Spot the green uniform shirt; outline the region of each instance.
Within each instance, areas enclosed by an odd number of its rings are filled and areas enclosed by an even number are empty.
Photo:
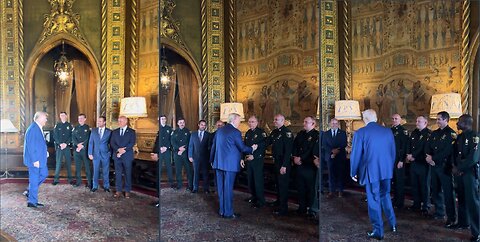
[[[246,132],[244,140],[246,146],[252,146],[252,145],[257,143],[258,147],[253,153],[254,160],[260,159],[264,157],[265,156],[266,144],[267,135],[263,129],[257,127],[254,130],[250,129]]]
[[[293,145],[293,134],[287,127],[283,126],[273,130],[267,140],[267,146],[272,144],[272,152],[275,163],[279,164],[282,167],[291,167],[291,161],[290,161]]]
[[[315,152],[315,149],[318,149],[318,145],[317,141],[319,137],[319,131],[313,129],[308,132],[305,130],[300,131],[295,138],[293,146],[293,153],[292,151],[293,156],[300,157],[302,164],[301,166],[308,167],[308,168],[317,169],[313,162],[314,157],[315,153],[317,156],[319,152]]]
[[[479,135],[473,130],[469,130],[461,133],[458,137],[456,141],[455,150],[455,154],[456,154],[454,162],[459,172],[465,172],[470,169],[476,169],[476,165],[479,159],[479,151],[478,146],[480,139]]]
[[[424,128],[424,129],[420,131],[420,130],[416,129],[410,134],[409,141],[407,148],[407,154],[412,154],[413,158],[416,159],[412,162],[425,163],[426,165],[426,150],[427,142],[430,138],[431,132],[428,128]]]
[[[178,152],[180,147],[184,145],[185,150],[182,154],[182,156],[189,154],[187,150],[188,148],[190,137],[190,131],[186,128],[180,129],[178,128],[171,132],[171,141],[172,147],[174,152]]]
[[[399,126],[391,127],[392,132],[394,136],[396,151],[396,156],[395,163],[396,165],[399,161],[403,162],[405,160],[406,156],[407,147],[408,141],[408,130],[407,130],[401,125],[397,125]]]
[[[83,143],[84,147],[83,149],[86,150],[90,134],[91,131],[89,126],[86,124],[85,124],[81,126],[79,125],[75,126],[75,127],[72,132],[72,140],[73,148],[76,149],[76,148],[79,143]]]
[[[457,135],[455,131],[448,126],[443,129],[438,129],[432,132],[428,142],[427,141],[426,153],[431,155],[432,159],[435,163],[435,167],[442,167],[447,169],[447,173],[452,166],[453,150],[454,143],[456,139]]]

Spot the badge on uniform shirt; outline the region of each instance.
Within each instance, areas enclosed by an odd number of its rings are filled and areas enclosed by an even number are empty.
[[[185,136],[187,136],[187,133],[185,133]]]
[[[445,133],[441,138],[441,140],[444,140],[446,137]]]
[[[394,136],[397,136],[398,135],[398,131],[396,132],[395,132]]]
[[[169,133],[169,130],[167,130],[167,133]]]
[[[468,145],[468,139],[465,140],[465,145]]]
[[[287,132],[286,134],[287,138],[291,138],[292,137],[292,133],[291,132]]]
[[[277,138],[278,139],[280,139],[282,137],[281,133]]]
[[[451,135],[452,139],[456,139],[457,138],[457,134],[454,132],[452,132]]]
[[[263,131],[262,136],[266,138],[267,136],[265,132],[264,133]]]
[[[69,126],[67,126],[67,130],[69,130]]]
[[[309,143],[312,139],[312,138],[311,135],[308,139]]]
[[[173,137],[174,133],[174,132],[172,132],[171,134]]]
[[[84,132],[87,132],[89,130],[85,129]]]
[[[257,138],[257,134],[255,134],[253,138],[256,139]]]
[[[407,135],[408,135],[408,130],[404,130],[404,134]]]

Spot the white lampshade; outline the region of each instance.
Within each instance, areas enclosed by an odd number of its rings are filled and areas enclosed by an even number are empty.
[[[452,118],[457,118],[461,116],[462,114],[461,95],[457,93],[447,93],[445,94],[436,94],[432,96],[430,114],[430,118],[436,118],[438,113],[442,111],[445,111],[449,113],[451,119]]]
[[[126,97],[128,98],[124,98],[121,100],[120,111],[120,116],[125,116],[128,118],[132,118],[147,117],[146,101],[144,97]]]
[[[241,103],[222,103],[220,107],[220,120],[224,122],[226,122],[228,119],[229,114],[234,113],[236,113],[240,115],[241,121],[244,121],[245,119],[244,113],[243,110],[243,104]]]
[[[340,101],[335,101],[335,118],[338,120],[357,120],[361,119],[361,115],[359,106],[359,102],[355,100],[338,100]]]
[[[0,128],[0,132],[3,133],[14,133],[18,132],[18,130],[9,119],[1,119]]]

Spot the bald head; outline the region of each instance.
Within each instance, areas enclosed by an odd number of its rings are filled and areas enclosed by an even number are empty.
[[[363,120],[365,124],[367,124],[371,122],[377,122],[377,115],[375,110],[371,109],[366,109],[368,110],[363,111],[362,116],[363,114]]]
[[[285,121],[285,117],[281,114],[276,114],[274,118],[274,122],[273,122],[275,127],[278,128],[282,127],[283,126]]]

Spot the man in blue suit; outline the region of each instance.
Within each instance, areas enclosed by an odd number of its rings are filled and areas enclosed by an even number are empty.
[[[327,196],[328,198],[332,198],[335,192],[339,192],[337,194],[338,198],[343,196],[343,179],[345,174],[344,170],[346,159],[346,153],[345,148],[347,145],[347,139],[346,132],[340,129],[339,128],[339,122],[336,118],[332,118],[329,123],[330,129],[324,132],[322,143],[324,150],[324,158],[327,162],[328,169],[329,173],[328,175],[329,181],[329,192]]]
[[[132,164],[134,159],[133,148],[135,144],[136,140],[136,135],[135,131],[127,126],[128,120],[126,116],[120,116],[118,119],[118,126],[120,127],[112,131],[110,142],[110,146],[112,151],[112,157],[114,161],[115,171],[115,179],[116,191],[113,197],[118,198],[121,194],[122,190],[126,191],[125,192],[125,198],[130,198],[130,194],[132,182]],[[125,178],[125,187],[123,187],[122,174]]]
[[[40,207],[44,207],[44,205],[38,202],[38,190],[40,185],[44,182],[48,175],[47,161],[48,153],[47,148],[42,129],[46,125],[48,113],[42,112],[37,112],[34,116],[34,122],[30,125],[25,134],[24,149],[24,165],[28,167],[29,175],[29,187],[27,207],[31,207],[35,208]]]
[[[240,169],[240,161],[242,153],[247,153],[252,154],[257,147],[257,143],[250,147],[246,146],[242,141],[241,133],[238,129],[240,122],[240,115],[234,113],[230,113],[228,119],[228,124],[222,128],[218,129],[215,136],[211,150],[211,159],[213,159],[213,168],[216,169],[217,187],[220,207],[219,211],[219,215],[225,218],[232,219],[240,217],[233,212],[233,188],[236,174]]]
[[[208,171],[210,154],[209,150],[210,138],[210,133],[204,129],[206,129],[206,121],[201,119],[198,123],[198,131],[193,132],[190,137],[188,152],[189,161],[193,163],[194,172],[193,181],[193,188],[192,193],[198,193],[199,181],[200,173],[202,173],[204,193],[210,193],[209,188],[209,184]]]
[[[395,144],[393,135],[391,130],[376,123],[377,119],[376,111],[369,109],[363,112],[363,120],[366,126],[356,131],[354,136],[350,160],[351,164],[351,170],[350,174],[353,180],[358,182],[366,187],[369,217],[373,226],[373,231],[367,233],[367,237],[375,239],[382,240],[384,236],[382,213],[383,210],[389,222],[390,226],[392,232],[397,232],[396,220],[390,197],[390,182],[393,176],[393,168],[395,161]]]
[[[110,158],[111,154],[109,144],[111,134],[111,130],[105,127],[106,121],[106,116],[100,116],[97,120],[97,128],[94,128],[91,132],[88,145],[88,155],[90,160],[93,160],[93,185],[91,191],[94,192],[98,190],[100,170],[102,168],[103,183],[103,187],[105,192],[110,192],[109,176],[109,172]]]

